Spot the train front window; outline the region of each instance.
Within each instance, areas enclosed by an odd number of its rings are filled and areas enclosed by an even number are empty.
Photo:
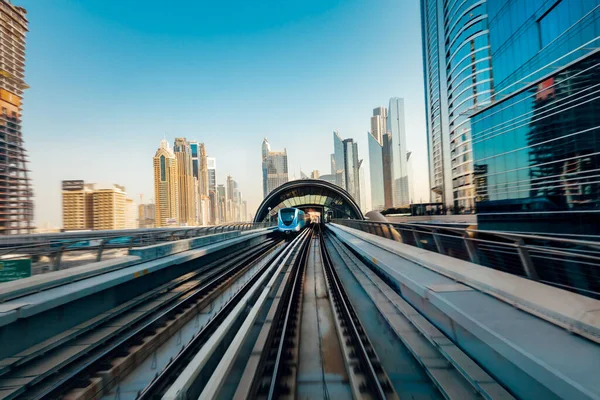
[[[287,225],[289,225],[293,222],[295,214],[295,209],[282,209],[280,213],[282,222]]]

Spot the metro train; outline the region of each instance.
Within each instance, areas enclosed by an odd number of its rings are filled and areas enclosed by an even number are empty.
[[[307,217],[304,212],[296,208],[282,208],[278,213],[278,231],[287,234],[296,233],[302,230],[306,225]]]

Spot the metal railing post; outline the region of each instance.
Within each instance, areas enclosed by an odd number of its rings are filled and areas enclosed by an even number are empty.
[[[383,230],[383,227],[381,223],[377,223],[378,232],[378,236],[385,237]]]
[[[440,236],[438,235],[439,231],[438,229],[434,229],[432,233],[437,249],[438,253],[441,254],[445,254],[445,252],[442,241]]]
[[[525,273],[528,278],[532,280],[540,280],[536,270],[532,260],[526,247],[526,245],[523,239],[519,239],[516,243],[520,259]]]
[[[63,254],[63,248],[61,248],[56,254],[56,255],[53,261],[54,261],[54,269],[55,271],[59,271],[60,269],[62,256]]]
[[[396,241],[396,238],[394,234],[394,228],[392,224],[390,223],[388,223],[387,226],[389,234],[389,238]]]
[[[404,243],[404,239],[402,237],[402,232],[394,228],[394,224],[388,224],[388,228],[390,229],[390,239],[394,240],[401,243]],[[394,230],[398,236],[398,238],[397,239],[395,234],[394,234]]]
[[[104,248],[105,242],[106,244],[106,239],[102,239],[100,244],[98,250],[97,254],[96,259],[97,262],[101,261],[102,256]]]
[[[420,240],[419,233],[413,227],[412,231],[414,239],[416,243],[416,246],[420,248],[423,248],[423,245]]]
[[[464,241],[467,252],[472,263],[479,264],[480,264],[479,255],[478,257],[476,246],[474,242],[470,240],[470,239],[467,232],[465,232],[463,236],[463,241]]]

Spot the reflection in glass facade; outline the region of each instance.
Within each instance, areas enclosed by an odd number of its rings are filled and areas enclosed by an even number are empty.
[[[482,110],[472,118],[474,163],[478,220],[480,229],[490,229],[587,234],[598,234],[600,223],[600,61],[598,41],[600,37],[600,2],[596,0],[579,0],[511,2],[488,0],[493,71],[498,96],[494,104]]]
[[[521,1],[487,0],[493,71],[497,99],[499,100],[564,66],[588,54],[590,50],[598,47],[600,36],[598,29],[598,19],[600,15],[600,0],[533,0]]]
[[[490,103],[494,92],[492,76],[486,5],[486,0],[421,0],[426,109],[427,115],[430,174],[430,184],[432,191],[431,201],[441,201],[462,211],[471,212],[474,207],[473,167],[470,116],[478,109]],[[448,198],[451,191],[452,199]]]

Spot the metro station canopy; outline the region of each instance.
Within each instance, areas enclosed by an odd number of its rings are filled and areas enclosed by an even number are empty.
[[[313,209],[322,210],[326,213],[330,213],[332,217],[337,218],[364,219],[363,215],[358,205],[350,195],[350,194],[343,189],[331,183],[322,180],[306,179],[302,179],[285,183],[274,190],[266,197],[260,205],[256,213],[255,222],[260,222],[271,219],[282,208],[291,207],[295,207],[303,209]]]

